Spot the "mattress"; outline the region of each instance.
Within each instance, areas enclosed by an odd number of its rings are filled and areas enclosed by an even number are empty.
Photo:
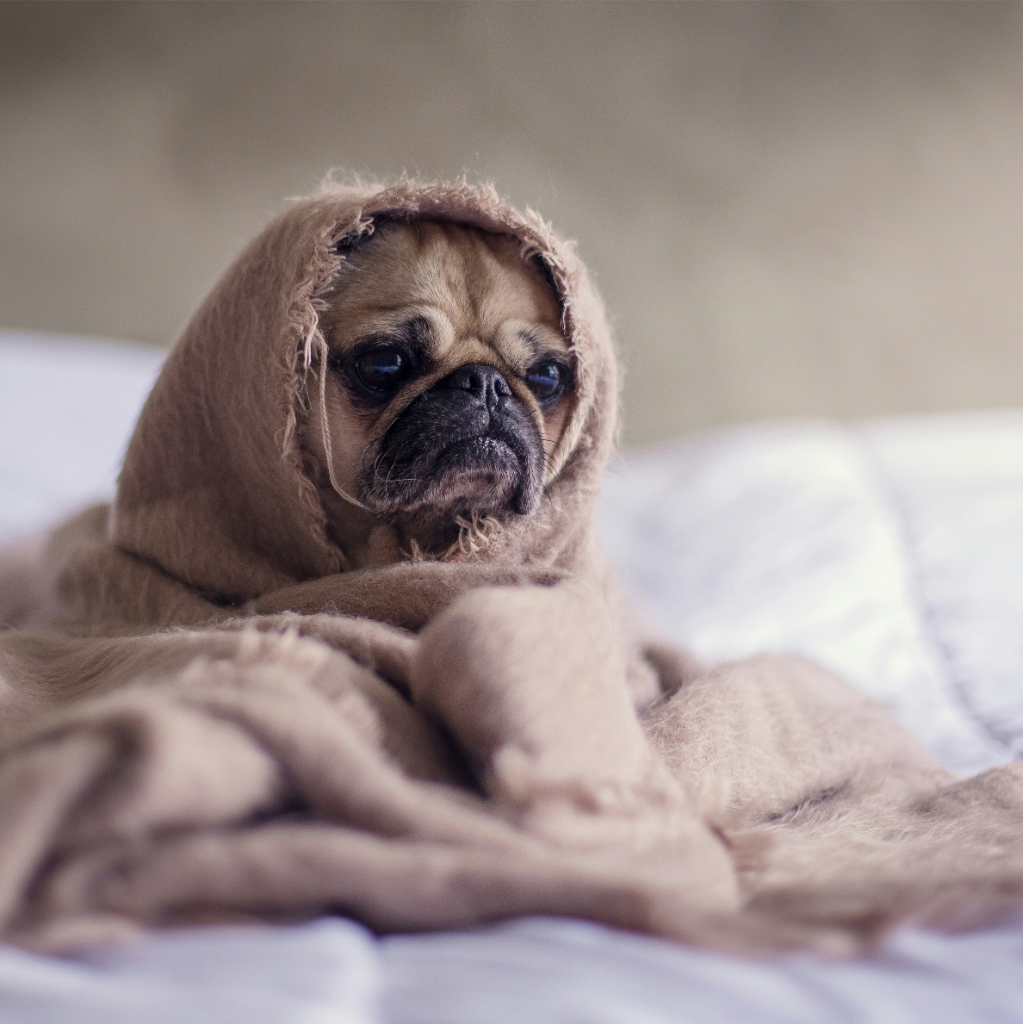
[[[633,596],[660,632],[713,660],[767,650],[799,651],[832,667],[891,710],[952,769],[968,775],[1023,754],[1023,411],[882,419],[852,425],[807,421],[734,428],[646,451],[624,452],[606,478],[599,521],[607,551]],[[185,929],[155,934],[132,945],[59,960],[0,946],[0,1019],[6,1024],[234,1023],[333,1022],[339,1024],[666,1024],[670,1022],[929,1022],[1023,1022],[1023,921],[953,937],[906,929],[871,957],[840,964],[793,956],[772,962],[745,961],[569,919],[527,918],[480,929],[378,938],[351,920],[326,918],[300,926]],[[0,332],[0,543],[43,528],[87,502],[110,495],[130,428],[161,362],[161,353],[111,342]]]

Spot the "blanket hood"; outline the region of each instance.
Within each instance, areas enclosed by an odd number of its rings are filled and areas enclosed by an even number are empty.
[[[406,181],[387,188],[364,186],[337,188],[297,201],[243,251],[193,317],[173,349],[146,404],[128,448],[109,525],[109,538],[118,546],[216,601],[239,603],[284,586],[344,571],[344,556],[328,536],[325,514],[307,471],[298,428],[314,399],[306,376],[326,349],[318,320],[352,242],[372,232],[376,221],[385,218],[440,220],[515,237],[524,259],[540,259],[548,271],[563,309],[563,329],[576,364],[576,402],[557,461],[548,466],[544,501],[536,514],[512,519],[486,549],[453,557],[579,571],[598,558],[593,531],[597,490],[612,445],[616,422],[617,378],[613,344],[602,304],[571,244],[563,241],[532,210],[522,214],[500,200],[492,187]]]

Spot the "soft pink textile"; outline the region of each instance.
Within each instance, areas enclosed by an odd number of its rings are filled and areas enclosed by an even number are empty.
[[[249,246],[201,307],[171,354],[138,423],[113,506],[90,509],[54,533],[42,558],[32,551],[0,560],[0,608],[10,608],[13,626],[0,634],[0,935],[35,948],[64,949],[130,934],[140,925],[244,919],[279,920],[343,911],[380,930],[452,927],[528,912],[575,915],[686,941],[754,952],[800,945],[838,953],[856,950],[902,920],[963,927],[1023,900],[1023,773],[1017,764],[959,782],[874,705],[820,668],[794,658],[765,657],[705,670],[684,652],[644,641],[608,578],[594,533],[595,498],[614,435],[617,387],[613,346],[599,299],[574,253],[536,216],[512,211],[489,188],[403,183],[387,189],[344,189],[297,202]],[[547,467],[546,498],[534,514],[509,518],[489,541],[437,559],[346,573],[306,470],[302,428],[313,400],[306,383],[324,351],[317,318],[345,256],[336,243],[368,231],[377,217],[428,217],[512,235],[546,264],[560,297],[577,373],[577,394],[560,460]]]

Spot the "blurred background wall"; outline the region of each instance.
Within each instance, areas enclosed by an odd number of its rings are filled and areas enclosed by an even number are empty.
[[[579,244],[610,304],[627,365],[626,440],[650,441],[725,422],[795,415],[858,416],[892,412],[990,407],[1023,403],[1023,4],[973,1],[961,3],[112,3],[4,3],[0,8],[0,326],[105,335],[165,346],[243,243],[292,196],[314,190],[327,169],[493,179],[512,201],[536,207]]]

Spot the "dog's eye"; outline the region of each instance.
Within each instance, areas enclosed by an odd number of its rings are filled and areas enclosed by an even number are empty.
[[[398,351],[391,348],[372,349],[358,357],[355,362],[355,368],[359,378],[365,386],[375,391],[391,391],[400,386],[411,373],[410,361]]]
[[[564,389],[569,373],[566,367],[556,361],[548,360],[536,364],[526,372],[526,383],[538,400],[542,402],[552,399]]]

